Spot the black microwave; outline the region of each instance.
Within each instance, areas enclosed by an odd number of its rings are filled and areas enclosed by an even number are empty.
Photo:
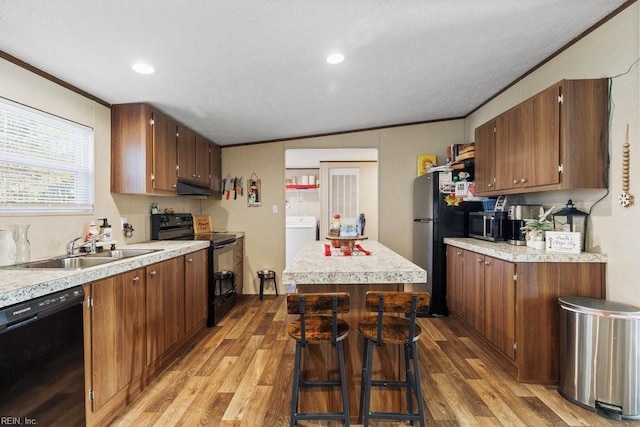
[[[507,212],[498,211],[500,212],[470,212],[469,215],[468,233],[470,237],[490,241],[502,241],[506,240],[507,220]]]

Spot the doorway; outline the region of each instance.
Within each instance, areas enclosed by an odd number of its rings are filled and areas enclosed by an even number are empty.
[[[330,206],[346,206],[338,203],[329,196],[341,190],[335,186],[345,185],[345,176],[348,177],[349,189],[348,194],[357,194],[357,200],[352,200],[345,204],[358,211],[358,215],[352,215],[346,218],[347,222],[353,220],[363,212],[366,218],[365,233],[369,239],[378,240],[378,149],[286,149],[285,154],[285,193],[287,223],[307,220],[313,216],[317,222],[317,231],[314,237],[324,241],[333,213]],[[291,252],[286,237],[287,252]]]

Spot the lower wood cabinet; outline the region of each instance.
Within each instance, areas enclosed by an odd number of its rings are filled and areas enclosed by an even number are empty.
[[[185,255],[185,279],[184,283],[185,303],[185,332],[187,333],[206,322],[207,316],[207,249]]]
[[[236,289],[237,293],[241,295],[243,292],[243,287],[244,251],[244,237],[239,237],[236,242],[237,242],[236,258],[235,263],[234,272],[236,285]]]
[[[147,366],[161,356],[183,336],[185,332],[184,257],[178,257],[146,267],[146,282],[147,286],[146,299],[147,347],[146,356]]]
[[[510,262],[447,245],[447,304],[450,314],[462,320],[473,334],[485,344],[489,354],[519,381],[531,383],[556,384],[559,378],[559,314],[558,297],[571,295],[604,299],[606,265],[601,263]]]
[[[92,388],[91,411],[97,411],[119,392],[128,386],[135,378],[140,377],[145,365],[144,337],[145,325],[145,269],[140,269],[96,282],[91,285],[90,325],[90,343],[91,349],[89,361]]]
[[[206,327],[207,307],[207,248],[199,251],[167,260],[138,269],[84,285],[89,302],[84,321],[85,345],[85,380],[88,398],[86,405],[87,425],[94,426],[108,425],[176,356],[198,332]]]

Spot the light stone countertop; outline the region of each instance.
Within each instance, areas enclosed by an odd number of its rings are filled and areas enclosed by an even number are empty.
[[[426,271],[378,242],[371,240],[365,240],[357,242],[366,250],[371,252],[370,256],[361,255],[341,256],[338,249],[333,250],[332,256],[324,256],[324,244],[330,244],[326,241],[312,241],[304,245],[295,257],[282,273],[282,281],[285,285],[302,284],[385,284],[426,283],[427,279]]]
[[[511,245],[505,242],[493,242],[470,238],[445,238],[444,243],[449,245],[476,252],[485,255],[511,262],[542,262],[565,263],[607,263],[607,255],[599,253],[585,252],[578,254],[553,253],[522,246]]]
[[[163,249],[160,251],[135,257],[123,259],[92,267],[71,270],[65,269],[8,269],[0,268],[0,308],[23,302],[27,300],[70,288],[159,262],[209,247],[209,241],[150,241],[135,244],[118,246],[117,249]]]

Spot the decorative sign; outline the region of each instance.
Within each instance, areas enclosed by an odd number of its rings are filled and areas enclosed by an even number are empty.
[[[428,170],[431,167],[436,165],[436,159],[437,161],[436,155],[427,154],[423,154],[418,156],[417,173],[418,176],[424,175]]]
[[[212,220],[210,216],[194,216],[194,224],[195,234],[208,233],[213,233]]]
[[[247,206],[250,207],[258,207],[262,206],[261,191],[261,181],[255,173],[253,173],[247,182],[247,195],[248,193]]]
[[[581,248],[582,240],[581,233],[577,232],[567,232],[545,231],[545,239],[546,251],[551,252],[578,254],[581,252]]]

